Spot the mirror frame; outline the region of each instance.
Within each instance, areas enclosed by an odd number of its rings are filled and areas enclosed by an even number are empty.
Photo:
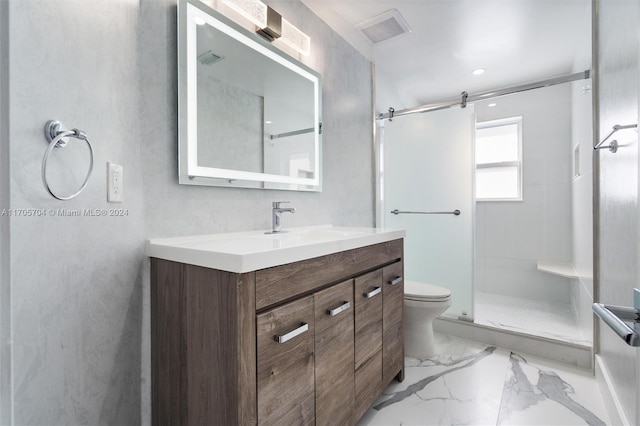
[[[178,6],[178,142],[179,148],[178,157],[179,184],[286,190],[311,191],[321,192],[322,188],[321,89],[321,75],[275,47],[258,35],[247,30],[198,0],[180,0]],[[202,21],[241,42],[260,54],[278,63],[312,82],[314,93],[314,116],[315,158],[313,178],[299,178],[288,176],[200,166],[197,161],[197,77],[196,24],[195,19]],[[269,188],[267,183],[282,184]],[[288,189],[285,185],[293,186]]]

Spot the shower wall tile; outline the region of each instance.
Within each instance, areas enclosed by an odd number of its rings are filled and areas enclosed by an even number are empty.
[[[535,259],[539,256],[543,242],[544,210],[544,187],[537,185],[526,185],[524,189],[525,201],[521,202],[478,203],[479,209],[484,209],[486,217],[485,227],[482,231],[478,224],[478,230],[485,233],[486,247],[485,256],[500,257],[514,259]]]
[[[578,325],[582,339],[586,341],[593,341],[593,312],[591,308],[594,300],[589,292],[592,282],[585,283],[580,279],[571,279],[571,295],[570,297],[573,308],[575,312]]]
[[[573,226],[572,257],[573,263],[576,270],[581,277],[586,280],[592,280],[593,272],[593,195],[592,173],[588,172],[574,181],[572,188],[573,206],[573,215],[572,222]],[[588,293],[593,294],[591,287]]]
[[[475,243],[474,285],[474,289],[484,291],[486,282],[485,275],[486,239],[486,224],[488,215],[487,212],[487,208],[481,203],[476,203],[475,238],[474,245]]]
[[[549,300],[559,299],[568,300],[568,285],[556,287],[559,278],[538,272],[535,268],[537,260],[570,261],[572,239],[571,192],[571,86],[560,85],[504,97],[495,108],[478,108],[478,122],[513,116],[523,116],[523,202],[477,202],[477,216],[482,219],[476,223],[476,258],[478,263],[484,262],[484,275],[476,277],[483,283],[479,288],[485,291],[515,296]]]
[[[569,303],[569,279],[553,275],[537,270],[536,261],[530,260],[510,259],[498,257],[486,257],[486,276],[485,291],[502,295],[564,303]]]
[[[551,260],[561,262],[571,262],[571,244],[572,240],[570,237],[572,230],[572,211],[571,206],[572,194],[571,185],[567,183],[563,184],[551,185],[545,186],[544,203],[543,226],[544,244],[540,253],[538,253],[538,259],[545,260]],[[548,213],[553,211],[553,215]]]
[[[475,274],[474,289],[476,291],[486,291],[486,256],[475,256],[475,264],[474,273]]]

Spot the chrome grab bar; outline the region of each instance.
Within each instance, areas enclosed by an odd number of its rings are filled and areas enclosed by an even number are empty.
[[[609,145],[603,146],[606,141],[615,133],[620,130],[633,128],[637,128],[638,126],[637,124],[621,125],[618,124],[613,126],[609,134],[593,148],[596,151],[606,147],[612,152],[615,153],[618,147],[618,143],[616,140],[612,141]]]
[[[400,211],[396,209],[389,212],[396,215],[401,214],[450,214],[455,215],[457,216],[461,214],[460,210],[455,210],[451,212],[445,211]]]
[[[634,303],[635,307],[628,307],[595,303],[592,305],[592,309],[597,316],[602,320],[620,337],[629,345],[635,347],[640,347],[640,290],[634,288]],[[634,321],[634,328],[632,328],[622,320]]]

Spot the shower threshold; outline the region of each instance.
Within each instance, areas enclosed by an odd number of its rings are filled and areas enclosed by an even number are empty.
[[[558,305],[547,302],[476,292],[475,311],[474,322],[464,321],[444,315],[434,320],[434,331],[467,339],[482,343],[495,345],[512,350],[534,355],[565,364],[589,369],[593,368],[593,352],[591,340],[583,337],[570,305]]]
[[[579,345],[592,346],[591,336],[584,336],[585,332],[579,328],[577,317],[571,305],[567,303],[553,303],[545,301],[521,298],[477,291],[475,295],[475,323],[505,330],[527,334]]]

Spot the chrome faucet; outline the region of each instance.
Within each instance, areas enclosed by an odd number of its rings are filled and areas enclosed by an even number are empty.
[[[272,229],[270,232],[266,232],[266,234],[283,233],[288,232],[281,230],[281,216],[280,218],[281,213],[286,212],[295,213],[295,208],[282,208],[281,204],[285,203],[289,203],[289,201],[280,201],[272,203]]]

